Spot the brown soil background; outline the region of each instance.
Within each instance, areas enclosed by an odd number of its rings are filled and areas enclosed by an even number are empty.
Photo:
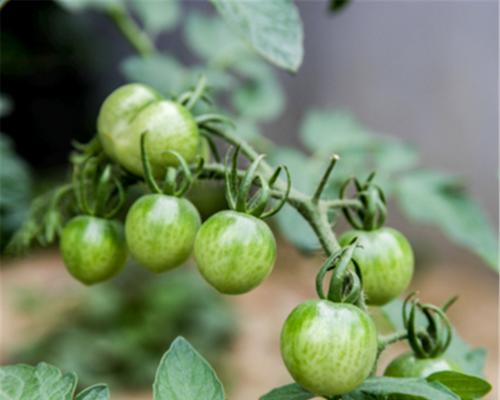
[[[227,390],[228,400],[254,400],[274,386],[292,382],[280,359],[279,350],[279,335],[282,324],[288,314],[298,303],[314,296],[313,278],[321,260],[317,258],[305,258],[289,245],[281,243],[279,250],[278,264],[270,278],[259,287],[246,295],[226,298],[234,304],[239,319],[238,337],[226,360],[227,368],[232,382]],[[460,301],[449,310],[449,316],[464,339],[471,344],[487,348],[488,354],[486,373],[488,380],[493,383],[493,391],[485,398],[489,400],[498,399],[498,276],[479,266],[437,264],[428,266],[417,274],[411,289],[419,289],[421,298],[439,305],[453,294],[460,293]],[[44,315],[43,322],[27,319],[15,311],[12,301],[11,290],[16,289],[42,291],[56,302],[61,295],[78,289],[78,284],[68,276],[58,255],[53,251],[37,252],[26,258],[12,262],[0,269],[1,287],[1,322],[0,361],[4,362],[6,350],[28,340],[50,328],[52,321]],[[140,400],[151,399],[151,393],[112,393],[112,400]],[[404,350],[404,345],[392,345],[382,356],[380,367],[384,367],[390,358]],[[59,302],[61,309],[72,305]]]

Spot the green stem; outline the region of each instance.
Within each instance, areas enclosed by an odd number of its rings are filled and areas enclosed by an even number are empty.
[[[141,56],[146,57],[153,55],[156,51],[155,45],[150,38],[137,24],[131,17],[123,6],[115,5],[106,10],[109,16],[128,41]]]
[[[405,329],[404,331],[396,332],[392,334],[384,336],[379,337],[378,344],[378,352],[379,354],[389,345],[399,341],[407,339],[408,335],[407,331]]]

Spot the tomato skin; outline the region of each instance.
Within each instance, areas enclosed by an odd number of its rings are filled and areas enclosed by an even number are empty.
[[[402,294],[410,284],[413,275],[414,265],[414,258],[411,246],[405,237],[395,229],[385,227],[371,231],[352,230],[345,233],[339,239],[340,245],[347,245],[354,237],[358,237],[360,246],[354,253],[354,258],[359,265],[361,271],[364,291],[367,304],[374,305],[383,305]]]
[[[461,369],[455,364],[442,357],[430,358],[417,358],[413,352],[406,352],[392,360],[385,370],[384,375],[394,377],[407,377],[424,378],[436,372],[443,371],[454,371],[461,372]]]
[[[289,315],[282,329],[281,336],[281,354],[287,369],[297,383],[318,396],[330,397],[349,392],[358,386],[367,378],[371,371],[377,355],[377,334],[375,326],[371,319],[364,311],[350,304],[333,303],[327,300],[309,300],[296,307]]]
[[[248,292],[259,285],[272,271],[276,257],[276,242],[272,232],[265,222],[253,216],[230,210],[226,210],[217,213],[210,217],[201,227],[196,237],[194,249],[195,257],[199,271],[206,280],[221,293],[228,294],[240,294]]]
[[[201,224],[201,219],[195,207],[186,199],[159,194],[150,194],[141,197],[132,205],[127,215],[125,225],[125,234],[130,253],[139,264],[154,272],[160,273],[177,267],[184,263],[191,254],[196,234]]]
[[[118,88],[107,97],[101,107],[97,123],[98,134],[106,154],[129,171],[137,175],[143,175],[140,147],[140,138],[142,133],[148,132],[146,146],[153,172],[156,176],[163,176],[166,167],[179,165],[177,159],[166,151],[172,150],[177,152],[185,158],[187,162],[192,162],[200,152],[200,136],[196,122],[189,110],[177,103],[162,98],[162,96],[150,87],[140,84],[128,84]]]
[[[82,215],[71,219],[65,226],[61,236],[60,249],[65,265],[72,276],[83,283],[88,285],[103,281],[117,274],[123,267],[127,258],[127,250],[122,223],[95,217]]]

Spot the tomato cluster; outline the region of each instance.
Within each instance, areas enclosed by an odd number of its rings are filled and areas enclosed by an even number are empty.
[[[139,264],[156,273],[168,271],[183,264],[193,254],[199,271],[206,281],[223,294],[241,294],[254,289],[270,275],[276,258],[276,241],[270,228],[259,216],[268,216],[280,210],[281,205],[272,212],[265,212],[268,193],[279,172],[279,168],[268,183],[261,180],[264,195],[253,197],[246,203],[255,176],[248,173],[242,180],[240,194],[231,193],[239,179],[234,155],[231,183],[226,171],[226,194],[231,210],[223,210],[212,215],[203,223],[196,207],[187,199],[182,197],[186,190],[168,191],[164,187],[175,187],[177,176],[171,169],[185,167],[200,157],[206,158],[207,143],[202,139],[198,124],[189,109],[178,103],[164,98],[154,90],[142,84],[128,84],[117,89],[103,102],[98,119],[98,136],[105,154],[129,173],[148,183],[153,192],[137,199],[128,210],[124,223],[96,215],[83,215],[73,218],[62,231],[60,246],[64,261],[70,273],[84,284],[91,284],[111,278],[122,269],[129,253]],[[347,393],[362,383],[373,370],[378,354],[379,346],[376,327],[363,304],[383,305],[401,295],[409,285],[413,274],[414,260],[412,249],[405,237],[394,229],[373,225],[373,218],[365,230],[358,225],[340,237],[340,245],[351,250],[347,261],[342,259],[343,266],[334,269],[331,285],[336,289],[347,287],[352,292],[343,297],[320,296],[321,300],[309,300],[296,307],[285,321],[281,335],[281,352],[285,365],[296,382],[313,393],[330,398]],[[454,369],[453,365],[438,357],[423,359],[410,352],[394,360],[386,370],[386,375],[411,377],[425,376],[437,370]],[[170,180],[162,186],[154,181],[163,175]],[[356,284],[362,289],[362,295],[354,296]],[[248,170],[257,170],[260,157]],[[191,173],[184,169],[184,179]]]

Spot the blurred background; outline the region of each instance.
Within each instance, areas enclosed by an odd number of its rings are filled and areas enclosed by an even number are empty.
[[[296,1],[304,24],[305,54],[303,65],[295,75],[280,71],[249,52],[228,30],[207,1],[157,2],[169,16],[159,29],[144,9],[132,5],[129,11],[141,27],[143,21],[162,55],[146,61],[138,56],[97,0],[84,2],[12,0],[0,11],[1,145],[1,230],[2,248],[25,217],[31,198],[67,176],[71,141],[88,141],[95,133],[95,121],[101,102],[114,88],[128,81],[144,81],[168,95],[194,82],[195,75],[204,70],[213,86],[220,105],[239,122],[241,134],[276,160],[286,160],[299,187],[308,190],[309,176],[317,176],[325,164],[321,148],[331,145],[342,157],[338,180],[354,173],[366,176],[376,166],[390,198],[389,224],[405,232],[415,247],[418,268],[413,286],[426,301],[440,303],[456,293],[461,296],[449,314],[462,338],[474,347],[487,347],[486,374],[491,382],[498,382],[498,274],[486,265],[497,263],[498,199],[498,2],[490,1],[357,1],[332,14],[324,1]],[[22,258],[2,257],[2,333],[0,361],[4,363],[49,361],[65,370],[77,371],[84,386],[101,380],[111,384],[115,399],[146,398],[160,356],[177,334],[184,334],[216,367],[234,399],[254,399],[276,385],[291,381],[279,358],[279,329],[294,305],[314,295],[313,278],[321,261],[308,232],[287,209],[273,224],[280,241],[278,262],[272,277],[251,293],[238,297],[219,296],[199,279],[191,265],[162,277],[151,276],[132,265],[117,280],[88,289],[69,279],[55,248],[37,249]],[[431,188],[423,178],[429,170],[441,179]],[[203,202],[208,214],[220,199],[217,194]],[[383,361],[403,349],[395,346]],[[280,230],[298,232],[286,237]],[[497,386],[489,398],[496,398]]]

